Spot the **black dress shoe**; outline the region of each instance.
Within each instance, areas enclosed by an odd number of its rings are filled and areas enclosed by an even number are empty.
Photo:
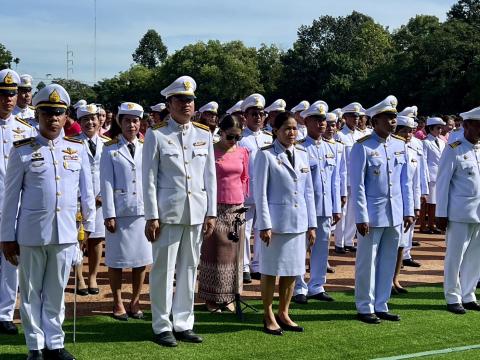
[[[251,274],[251,278],[254,280],[261,280],[261,273],[259,272],[252,272]]]
[[[335,247],[334,249],[335,253],[340,254],[346,254],[346,250],[342,247],[336,246]]]
[[[283,322],[278,315],[275,315],[275,318],[281,329],[285,331],[300,332],[304,332],[304,328],[300,326],[295,326],[289,325]]]
[[[173,331],[165,331],[158,334],[154,334],[154,342],[162,346],[171,347],[175,347],[178,345],[175,337],[172,332]]]
[[[380,319],[390,321],[400,321],[401,319],[399,315],[394,314],[387,312],[375,312],[376,316]]]
[[[88,293],[91,295],[98,295],[99,293],[99,288],[90,288],[89,286],[88,291]]]
[[[436,228],[432,228],[431,230],[430,228],[431,234],[442,234],[442,230],[441,232],[440,230]]]
[[[145,317],[144,313],[140,310],[138,312],[134,313],[132,311],[128,311],[127,313],[128,317],[138,320],[142,320],[146,318]]]
[[[64,348],[51,350],[46,348],[43,353],[44,353],[44,358],[50,360],[75,360],[75,357],[67,351]]]
[[[44,359],[43,354],[43,350],[29,350],[28,357],[27,355],[27,360],[42,360]]]
[[[331,274],[335,273],[335,268],[331,267],[332,266],[327,266],[327,273],[333,273]]]
[[[420,263],[410,258],[411,259],[404,259],[402,262],[403,266],[414,267],[420,267],[421,265]]]
[[[244,284],[248,284],[252,283],[252,281],[251,277],[250,272],[246,271],[244,272],[243,273],[243,282]]]
[[[178,332],[174,332],[175,338],[178,340],[186,342],[197,343],[201,343],[203,342],[203,338],[196,334],[195,334],[193,330],[186,330],[184,331]]]
[[[374,314],[370,313],[364,314],[358,313],[357,316],[358,320],[359,320],[365,323],[372,324],[378,324],[382,321]]]
[[[418,241],[412,241],[412,246],[415,247],[421,246],[420,242]]]
[[[463,305],[459,303],[455,303],[453,304],[447,304],[447,310],[455,314],[465,314],[466,312],[466,311]]]
[[[466,303],[464,303],[462,304],[464,308],[464,309],[469,310],[480,311],[480,304],[478,302],[474,301]]]
[[[76,293],[78,294],[76,295],[84,296],[88,296],[89,294],[88,288],[82,288],[84,289],[77,288]]]
[[[308,300],[306,295],[302,294],[298,294],[294,296],[293,295],[292,301],[298,304],[304,305],[308,303]]]
[[[274,329],[268,329],[266,323],[265,318],[263,321],[263,331],[267,334],[277,336],[281,336],[283,335],[283,331],[282,328]]]
[[[356,252],[357,250],[358,249],[354,246],[346,246],[344,247],[345,251],[350,252]]]
[[[0,321],[0,333],[11,335],[16,335],[18,334],[18,330],[15,324],[11,321]]]
[[[332,302],[335,300],[326,292],[321,292],[314,295],[308,296],[306,297],[309,299],[315,299],[321,301]]]
[[[398,286],[394,286],[395,290],[396,290],[397,294],[407,294],[408,292],[408,290],[402,287]]]

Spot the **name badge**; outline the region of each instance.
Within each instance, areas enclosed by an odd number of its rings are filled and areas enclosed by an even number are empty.
[[[334,159],[335,157],[335,155],[333,154],[327,154],[326,157],[328,159]]]
[[[405,151],[397,151],[393,153],[396,155],[400,155],[405,154]]]
[[[369,156],[372,157],[379,157],[380,155],[378,152],[374,151],[370,153]]]
[[[197,147],[200,146],[206,145],[206,142],[204,141],[198,141],[194,143],[193,146]]]
[[[78,155],[76,154],[72,154],[74,155],[64,155],[64,160],[71,160],[75,161],[79,159]]]
[[[307,167],[306,168],[302,168],[299,170],[303,173],[307,173],[311,170]]]

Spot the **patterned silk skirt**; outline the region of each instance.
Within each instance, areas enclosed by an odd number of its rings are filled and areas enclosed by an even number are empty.
[[[233,301],[235,292],[241,293],[242,282],[244,238],[244,225],[240,226],[237,231],[240,238],[240,242],[234,242],[228,239],[228,233],[234,230],[234,223],[237,212],[244,205],[237,205],[217,204],[217,219],[216,226],[211,237],[203,240],[200,259],[198,281],[198,294],[201,299],[218,303],[223,303]],[[244,214],[241,214],[241,219],[244,219]]]

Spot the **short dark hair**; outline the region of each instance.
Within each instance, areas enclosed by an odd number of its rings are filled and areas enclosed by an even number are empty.
[[[242,122],[238,116],[234,115],[225,115],[221,120],[219,124],[219,126],[220,130],[225,131],[232,128],[237,128],[241,130],[242,130]]]
[[[293,118],[294,120],[294,115],[289,111],[282,111],[284,112],[280,112],[275,118],[273,126],[272,124],[273,128],[274,128],[278,130],[288,119]]]

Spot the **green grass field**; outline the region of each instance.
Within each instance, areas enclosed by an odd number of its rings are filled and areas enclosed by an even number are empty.
[[[306,306],[292,305],[292,318],[307,329],[303,334],[287,333],[282,337],[269,336],[262,332],[262,312],[247,314],[244,322],[239,322],[233,314],[210,314],[201,307],[197,308],[195,330],[204,337],[204,344],[198,345],[181,343],[175,349],[163,348],[152,342],[151,322],[149,312],[146,320],[130,320],[126,322],[118,322],[106,316],[79,318],[77,325],[77,344],[72,344],[72,320],[66,321],[64,328],[67,334],[67,347],[79,360],[124,359],[244,359],[371,359],[462,346],[480,344],[480,313],[469,312],[462,316],[450,314],[445,309],[441,286],[409,288],[411,293],[393,298],[390,303],[391,311],[402,315],[401,323],[384,322],[379,325],[368,325],[356,321],[352,292],[332,293],[336,300],[332,303],[321,303],[313,300]],[[16,337],[0,336],[0,359],[16,360],[24,358],[27,351],[23,335]],[[421,359],[480,359],[480,351],[473,350],[458,353],[425,357]],[[249,302],[261,310],[260,300]]]

